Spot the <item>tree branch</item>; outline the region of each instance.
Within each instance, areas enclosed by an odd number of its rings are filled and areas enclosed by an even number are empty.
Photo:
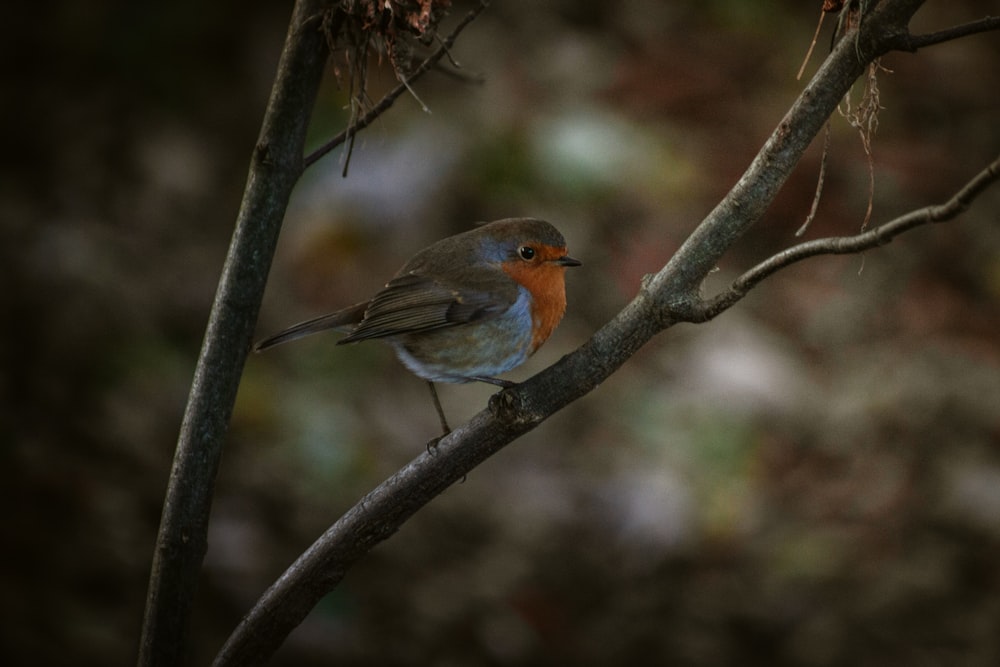
[[[438,48],[430,55],[396,87],[384,95],[382,99],[363,116],[308,155],[304,161],[304,166],[308,168],[335,148],[353,138],[358,132],[366,127],[392,106],[398,97],[410,90],[410,85],[422,76],[447,55],[450,59],[450,49],[461,32],[489,6],[489,0],[481,0],[479,4],[468,13],[447,37],[442,40]],[[345,163],[345,176],[347,167]]]
[[[898,43],[893,46],[893,50],[915,52],[920,49],[987,31],[1000,30],[1000,17],[994,16],[989,16],[982,19],[935,32],[922,35],[913,35],[907,34],[899,36]]]
[[[237,627],[216,658],[215,667],[263,664],[320,599],[335,587],[353,563],[375,545],[392,535],[412,514],[492,454],[599,385],[657,333],[698,313],[701,302],[697,295],[701,283],[732,244],[761,217],[805,151],[848,90],[872,60],[890,50],[924,0],[884,0],[842,38],[733,189],[706,218],[661,271],[646,280],[638,295],[581,347],[520,385],[499,392],[469,423],[443,438],[434,450],[422,454],[366,496],[320,537],[265,593]]]
[[[991,185],[1000,179],[1000,156],[964,186],[945,203],[912,211],[866,232],[852,236],[818,239],[791,247],[769,258],[748,271],[735,280],[729,289],[706,301],[698,308],[693,310],[694,318],[690,321],[701,322],[713,319],[743,298],[753,287],[778,271],[810,257],[831,254],[854,254],[890,243],[894,238],[905,232],[924,225],[952,220],[967,210],[971,203]]]
[[[650,279],[645,288],[656,297],[666,322],[691,321],[696,317],[701,301],[698,290],[705,277],[713,270],[724,254],[763,214],[807,148],[855,81],[873,60],[887,52],[898,35],[906,33],[909,21],[922,4],[923,0],[885,0],[877,5],[860,24],[842,37],[743,175],[727,195],[695,230],[660,272]]]
[[[248,351],[283,216],[292,189],[303,170],[302,156],[308,121],[327,58],[327,48],[320,26],[320,13],[331,5],[333,0],[299,0],[295,6],[274,83],[252,160],[243,199],[206,330],[176,448],[154,552],[138,658],[138,665],[181,665],[188,649],[187,634],[200,567],[207,547],[207,528],[216,476],[242,370]]]

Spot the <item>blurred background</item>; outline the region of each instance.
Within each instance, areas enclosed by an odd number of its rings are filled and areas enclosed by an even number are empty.
[[[915,231],[863,256],[812,259],[773,277],[713,323],[669,329],[603,385],[477,469],[356,566],[279,651],[273,665],[540,665],[544,664],[995,665],[1000,659],[1000,190],[995,187],[956,222]],[[4,29],[3,159],[0,163],[0,308],[5,322],[0,347],[0,493],[8,510],[1,539],[0,650],[6,665],[114,665],[134,662],[155,532],[184,403],[292,2],[20,3]],[[259,336],[368,297],[417,249],[481,220],[528,215],[553,221],[585,266],[568,274],[569,314],[548,344],[511,379],[525,378],[582,343],[634,295],[643,274],[657,270],[737,179],[803,85],[794,78],[812,39],[821,2],[587,2],[547,0],[531,4],[497,2],[462,35],[452,54],[481,85],[433,72],[414,87],[432,113],[406,97],[358,138],[346,180],[339,150],[315,165],[299,185],[286,219],[259,325]],[[347,508],[422,450],[439,427],[425,386],[378,344],[335,348],[333,336],[319,336],[249,358],[222,467],[194,623],[192,664],[206,664],[258,595]],[[874,148],[873,224],[946,198],[997,155],[1000,144],[1000,39],[993,33],[885,59],[878,77],[882,107]],[[858,232],[870,196],[868,163],[856,131],[834,116],[824,196],[806,238]],[[793,242],[814,198],[822,141],[812,148],[772,208],[711,277],[706,292]],[[929,2],[912,26],[924,33],[996,12],[994,1]],[[345,127],[347,99],[331,69],[315,114],[311,145]],[[453,424],[485,407],[491,387],[444,386],[440,393]],[[384,63],[369,85],[373,100],[396,83]],[[805,76],[814,72],[830,44],[829,17]],[[443,28],[448,31],[470,6],[458,1]]]

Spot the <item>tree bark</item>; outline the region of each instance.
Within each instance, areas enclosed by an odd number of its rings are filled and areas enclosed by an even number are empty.
[[[182,664],[188,646],[187,635],[199,574],[207,546],[207,529],[215,481],[241,375],[249,348],[284,213],[292,190],[302,172],[306,130],[327,57],[327,46],[321,27],[321,12],[332,3],[328,0],[300,0],[296,3],[251,165],[236,225],[215,297],[179,435],[154,552],[137,664],[145,666]]]

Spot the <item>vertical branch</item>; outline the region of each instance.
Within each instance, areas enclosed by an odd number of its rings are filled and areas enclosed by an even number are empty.
[[[188,628],[201,565],[207,546],[207,528],[216,476],[242,370],[248,351],[284,213],[292,190],[303,170],[303,149],[309,118],[329,51],[321,27],[321,14],[331,0],[299,0],[295,6],[251,165],[234,232],[214,300],[178,440],[154,552],[138,659],[138,665],[180,665],[188,650]]]

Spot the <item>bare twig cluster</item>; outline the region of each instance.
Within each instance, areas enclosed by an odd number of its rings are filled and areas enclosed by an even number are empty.
[[[442,39],[436,29],[451,4],[450,0],[389,1],[366,0],[346,0],[324,14],[323,27],[338,79],[345,83],[349,93],[350,117],[346,130],[306,157],[307,167],[341,143],[347,142],[347,151],[344,157],[342,175],[346,178],[357,133],[389,108],[403,92],[409,92],[425,112],[430,111],[410,85],[447,55],[457,36],[489,3],[483,2],[466,16],[448,37]],[[400,85],[375,104],[368,95],[369,63],[373,60],[388,61]],[[437,49],[419,62],[414,50],[414,42],[428,48],[435,41],[440,44]]]
[[[345,0],[325,11],[323,19],[323,29],[338,78],[346,82],[351,96],[353,111],[370,104],[367,94],[368,66],[370,59],[387,60],[399,80],[403,81],[411,76],[414,57],[412,47],[413,40],[428,46],[436,38],[438,24],[451,4],[450,0]]]

